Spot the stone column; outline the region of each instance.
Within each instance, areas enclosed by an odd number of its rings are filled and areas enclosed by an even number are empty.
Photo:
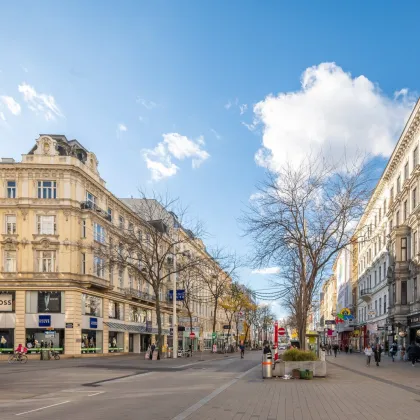
[[[107,298],[103,298],[103,350],[103,354],[107,354],[109,351],[109,328],[107,324],[105,323],[109,321],[109,313],[108,308],[109,310],[109,299]]]
[[[15,314],[16,318],[14,338],[14,349],[20,344],[27,346],[26,345],[25,318],[25,312],[26,314],[25,305],[25,290],[17,290],[15,296]]]
[[[66,310],[65,319],[65,324],[69,323],[73,324],[73,328],[65,328],[65,347],[64,353],[67,355],[77,355],[81,354],[81,333],[82,329],[81,324],[82,324],[81,303],[81,293],[77,291],[70,291],[65,291],[65,306]]]

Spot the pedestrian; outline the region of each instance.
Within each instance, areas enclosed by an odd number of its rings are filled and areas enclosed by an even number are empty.
[[[240,348],[241,358],[242,360],[244,357],[245,347],[243,343],[241,343],[239,347]]]
[[[328,355],[331,356],[332,356],[332,347],[331,343],[328,343]]]
[[[155,344],[153,342],[150,348],[150,360],[152,360],[153,359],[153,355],[156,348]]]
[[[391,346],[391,350],[390,353],[392,358],[392,362],[395,362],[395,357],[398,351],[398,348],[397,343],[395,340]]]
[[[417,355],[417,347],[413,341],[409,346],[407,350],[408,356],[408,358],[411,362],[413,367],[415,366]]]
[[[271,350],[269,345],[267,341],[264,346],[263,353],[263,354],[267,354],[270,353],[271,355]]]
[[[379,364],[381,360],[381,355],[382,349],[380,344],[378,342],[374,347],[373,349],[375,358],[376,366],[379,367]]]
[[[364,352],[367,358],[366,364],[369,368],[370,364],[371,358],[373,352],[371,346],[369,345],[365,348]]]
[[[339,348],[338,344],[334,344],[333,347],[334,357],[337,357],[337,353],[339,349]]]
[[[349,346],[349,351],[351,355],[353,351],[353,347],[351,343]]]
[[[349,351],[349,347],[347,343],[345,346],[345,352],[347,355]]]

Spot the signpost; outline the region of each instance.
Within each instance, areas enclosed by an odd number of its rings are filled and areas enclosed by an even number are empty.
[[[277,360],[278,360],[278,338],[279,334],[278,321],[275,321],[274,326],[274,344],[275,354],[274,359]]]
[[[191,332],[189,336],[191,338],[189,339],[194,339],[195,337],[195,333],[193,332]]]
[[[281,327],[281,328],[278,329],[278,335],[280,336],[284,336],[286,331],[285,330],[285,329]]]

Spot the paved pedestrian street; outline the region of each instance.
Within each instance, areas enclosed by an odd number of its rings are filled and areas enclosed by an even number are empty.
[[[420,365],[413,368],[410,363],[399,362],[393,363],[385,356],[379,368],[373,365],[367,369],[365,365],[365,357],[355,354],[328,358],[328,378],[308,380],[261,379],[261,352],[248,352],[242,361],[238,353],[229,356],[205,357],[201,363],[198,358],[149,362],[137,357],[101,358],[89,360],[83,359],[56,362],[30,363],[25,367],[0,364],[0,372],[11,380],[0,383],[0,418],[6,420],[19,418],[42,419],[120,419],[180,420],[231,419],[292,420],[342,419],[346,420],[373,419],[417,419],[420,408]]]

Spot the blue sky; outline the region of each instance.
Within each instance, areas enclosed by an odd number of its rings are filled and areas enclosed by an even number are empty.
[[[212,236],[206,241],[246,253],[249,248],[236,221],[266,169],[301,157],[309,147],[327,147],[333,155],[345,148],[365,147],[382,162],[388,156],[419,89],[419,58],[416,41],[420,3],[412,1],[385,7],[384,2],[242,1],[138,1],[121,2],[43,1],[0,1],[0,156],[17,158],[31,148],[39,133],[59,133],[78,140],[98,156],[100,171],[110,190],[119,196],[135,196],[138,188],[168,191],[189,206],[191,214],[203,220]],[[243,269],[242,281],[258,288],[267,288],[267,275],[251,274],[251,269]]]

